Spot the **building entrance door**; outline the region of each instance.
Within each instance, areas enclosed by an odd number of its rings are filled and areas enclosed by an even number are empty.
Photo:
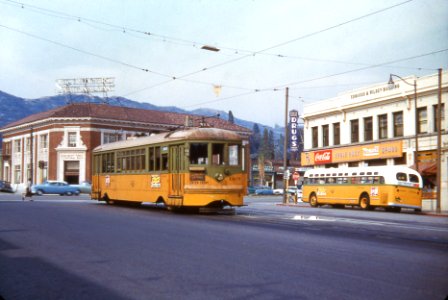
[[[79,182],[79,176],[80,162],[78,161],[64,161],[64,180],[70,184],[78,184]]]

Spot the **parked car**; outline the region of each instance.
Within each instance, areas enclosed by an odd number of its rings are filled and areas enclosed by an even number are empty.
[[[90,194],[91,192],[91,183],[87,181],[84,181],[79,184],[71,184],[71,186],[77,188],[80,192],[81,193],[85,193]]]
[[[283,195],[283,188],[278,188],[280,189],[274,189],[273,192],[275,195]]]
[[[5,192],[12,193],[14,192],[9,182],[5,181],[0,181],[0,192]]]
[[[260,189],[256,189],[255,191],[255,195],[273,195],[274,193],[272,188],[268,187],[264,187]]]
[[[256,190],[263,189],[270,189],[270,187],[266,186],[262,186],[258,185],[260,186],[250,186],[247,188],[248,192],[248,194],[255,194]]]
[[[44,183],[40,184],[33,185],[31,188],[31,192],[38,195],[47,194],[72,195],[77,195],[81,194],[79,188],[71,186],[67,182],[63,181],[45,181]]]

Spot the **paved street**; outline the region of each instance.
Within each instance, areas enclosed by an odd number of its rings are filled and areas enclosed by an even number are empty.
[[[139,208],[111,206],[88,200],[87,196],[73,197],[50,196],[35,197],[35,201],[22,202],[14,195],[0,194],[0,295],[5,299],[440,299],[448,295],[448,218],[404,213],[368,212],[354,209],[310,208],[307,204],[293,207],[276,205],[281,201],[281,197],[246,197],[247,206],[238,208],[235,215],[206,215],[171,213],[159,207],[145,205]]]

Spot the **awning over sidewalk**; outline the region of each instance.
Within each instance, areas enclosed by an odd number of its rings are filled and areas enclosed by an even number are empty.
[[[421,175],[427,176],[436,175],[437,173],[437,166],[436,162],[433,162],[429,163],[420,163],[418,166],[418,170]]]

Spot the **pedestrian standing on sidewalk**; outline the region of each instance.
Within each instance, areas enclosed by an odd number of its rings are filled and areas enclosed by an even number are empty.
[[[25,192],[22,195],[22,201],[24,201],[28,196],[30,199],[30,201],[33,201],[31,189],[31,179],[28,179],[26,186]]]

